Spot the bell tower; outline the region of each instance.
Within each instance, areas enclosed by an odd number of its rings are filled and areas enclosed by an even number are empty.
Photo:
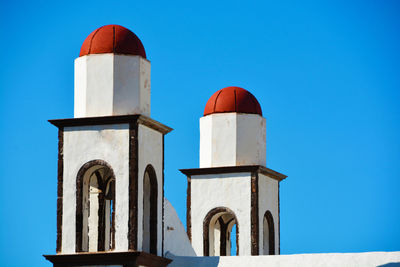
[[[74,118],[49,121],[59,129],[58,158],[57,238],[57,255],[44,256],[56,265],[69,266],[100,265],[147,266],[165,266],[171,261],[163,258],[164,154],[164,136],[172,129],[150,118],[150,65],[141,41],[133,32],[119,25],[106,25],[92,32],[83,43],[79,56],[75,61],[75,83]]]
[[[187,198],[187,231],[197,255],[210,256],[218,256],[231,255],[232,247],[236,249],[235,255],[268,255],[279,254],[279,182],[287,177],[266,167],[266,121],[262,114],[261,108],[256,98],[248,91],[239,87],[226,87],[213,94],[206,104],[204,115],[200,120],[200,168],[180,170],[187,176],[188,183]]]

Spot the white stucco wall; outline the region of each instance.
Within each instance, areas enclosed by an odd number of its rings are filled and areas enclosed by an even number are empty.
[[[226,113],[218,113],[205,116],[200,119],[200,168],[211,167],[249,165],[266,165],[266,123],[265,118],[256,114]]]
[[[196,256],[188,237],[184,227],[175,210],[169,201],[164,197],[164,254],[171,253],[175,255],[186,256]]]
[[[279,201],[279,182],[272,178],[266,176],[262,174],[259,174],[259,254],[263,256],[263,220],[265,212],[269,210],[273,216],[275,233],[275,254],[279,254]]]
[[[212,132],[212,128],[213,130],[212,123],[213,121],[211,115],[209,116],[201,117],[199,121],[200,127],[200,138],[199,159],[199,164],[200,168],[210,167],[213,166],[212,163],[212,156],[213,146],[212,137],[213,139]],[[232,153],[234,152],[233,150]]]
[[[239,229],[239,251],[240,255],[251,255],[251,220],[250,216],[251,198],[251,173],[232,173],[231,174],[201,175],[191,176],[191,209],[192,231],[192,245],[197,255],[203,255],[203,222],[206,215],[213,209],[219,207],[225,207],[231,209],[235,214],[238,221]]]
[[[208,167],[227,166],[231,166],[236,165],[236,135],[237,137],[236,113],[224,113],[222,114],[213,114],[200,118],[200,168]]]
[[[237,150],[236,161],[236,165],[251,165],[256,164],[266,166],[266,122],[265,118],[256,114],[237,114],[237,133],[236,140]]]
[[[83,165],[90,161],[98,159],[103,160],[111,166],[114,172],[116,179],[115,220],[115,251],[126,251],[128,248],[128,242],[127,235],[128,231],[129,197],[128,191],[129,185],[128,181],[129,173],[129,124],[116,124],[112,125],[67,127],[64,128],[64,140],[63,155],[64,159],[63,178],[63,205],[62,240],[62,249],[61,253],[75,253],[75,227],[76,205],[76,181],[78,172]]]
[[[294,267],[292,266],[301,267],[353,267],[357,266],[362,267],[391,267],[400,266],[400,252],[369,252],[365,253],[332,253],[310,254],[279,255],[271,256],[243,256],[237,257],[233,256],[215,257],[189,257],[175,256],[169,253],[165,256],[173,260],[167,267],[182,267],[186,266],[197,267],[241,267],[245,266],[258,267]]]
[[[138,250],[142,250],[143,232],[143,180],[146,167],[151,164],[156,172],[158,189],[158,200],[157,207],[158,211],[157,230],[157,255],[162,255],[162,201],[163,197],[162,192],[163,186],[162,182],[163,168],[163,135],[159,132],[139,123],[138,130],[138,142],[139,146],[138,151],[138,178],[139,176],[138,185]]]
[[[93,54],[80,57],[75,60],[75,94],[74,117],[108,116],[113,115],[140,114],[150,116],[150,62],[140,56],[126,55],[119,55],[109,53],[105,54]]]

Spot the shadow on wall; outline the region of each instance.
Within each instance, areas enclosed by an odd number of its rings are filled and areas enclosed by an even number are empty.
[[[382,264],[384,265],[379,265],[376,267],[400,267],[400,262],[393,262],[392,263]]]
[[[166,252],[164,256],[169,259],[174,260],[167,266],[170,267],[180,267],[184,266],[197,267],[217,267],[219,263],[219,257],[192,257],[176,256],[170,252]]]

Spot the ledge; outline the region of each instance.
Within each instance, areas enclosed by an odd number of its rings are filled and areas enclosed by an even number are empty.
[[[220,167],[202,168],[184,169],[180,169],[180,171],[184,174],[189,177],[196,175],[218,174],[221,173],[233,173],[248,172],[253,173],[255,172],[260,173],[277,180],[280,181],[288,177],[285,175],[280,173],[273,170],[260,165],[245,165],[241,166],[232,166]]]
[[[59,267],[91,265],[122,265],[128,267],[144,266],[153,267],[163,267],[167,265],[173,261],[170,259],[143,252],[131,251],[129,252],[102,252],[66,254],[48,255],[43,255],[46,259],[53,263],[53,267]]]
[[[146,116],[136,114],[138,115],[125,115],[111,116],[89,117],[61,119],[48,120],[49,122],[59,128],[62,127],[85,126],[99,125],[103,125],[116,124],[138,122],[136,123],[142,124],[160,132],[164,134],[164,135],[168,133],[173,130],[173,129],[154,120]]]

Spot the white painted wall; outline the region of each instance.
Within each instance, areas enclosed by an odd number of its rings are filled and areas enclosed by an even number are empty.
[[[266,120],[262,116],[255,114],[227,113],[216,113],[200,118],[200,168],[227,166],[250,165],[266,165]]]
[[[210,116],[201,117],[199,121],[200,127],[200,143],[199,154],[200,152],[199,160],[199,164],[200,168],[211,167],[213,166],[213,161],[212,157],[213,145],[212,138],[213,138],[212,134],[213,126],[212,128],[213,123],[213,119],[212,115],[208,115]],[[233,137],[232,136],[231,139],[231,143],[233,139]],[[232,154],[236,151],[231,151]]]
[[[171,253],[175,255],[186,256],[196,256],[195,252],[190,242],[184,227],[175,210],[169,201],[164,197],[164,255]]]
[[[63,181],[63,213],[62,236],[62,249],[61,253],[75,253],[75,227],[76,205],[76,180],[79,169],[86,163],[92,160],[98,159],[106,161],[112,168],[116,178],[115,227],[115,251],[124,251],[128,250],[128,240],[127,236],[128,232],[129,196],[128,192],[129,184],[129,124],[115,124],[113,125],[70,127],[64,127],[64,145],[63,150],[64,156]]]
[[[223,113],[221,114],[213,114],[200,118],[200,168],[208,167],[227,166],[231,166],[236,165],[236,155],[237,151],[236,140],[237,134],[236,130],[237,128],[236,121],[237,113]]]
[[[118,55],[111,53],[105,54],[92,54],[80,57],[75,60],[75,94],[74,117],[85,117],[104,116],[134,114],[142,114],[150,117],[150,73],[151,69],[149,61],[139,56],[125,55]]]
[[[138,250],[142,250],[143,234],[143,180],[146,168],[148,164],[151,164],[156,172],[158,188],[158,199],[157,206],[158,212],[157,243],[158,241],[157,250],[157,255],[162,255],[162,201],[163,197],[162,193],[163,157],[163,135],[159,132],[139,123],[138,130],[138,142],[139,146],[138,151],[138,178],[139,176],[138,185]]]
[[[192,245],[197,255],[203,255],[203,221],[208,212],[217,207],[225,207],[230,209],[235,213],[239,226],[239,251],[240,255],[251,255],[251,216],[250,212],[251,202],[251,173],[233,173],[229,174],[203,175],[191,176],[191,209],[192,231]]]
[[[263,253],[263,218],[266,211],[269,210],[273,216],[275,233],[275,254],[279,254],[279,208],[279,182],[276,180],[262,174],[259,174],[259,254],[262,255]]]
[[[364,267],[394,267],[400,265],[400,252],[369,252],[365,253],[338,253],[304,254],[285,255],[265,256],[245,256],[237,257],[233,256],[215,257],[188,257],[176,256],[170,253],[165,256],[173,260],[167,267],[182,267],[186,266],[197,267],[241,267],[245,266],[258,267],[294,267],[292,266],[301,267],[353,267],[357,266]]]
[[[236,165],[251,165],[256,164],[266,166],[266,120],[262,116],[255,114],[240,114],[238,113],[236,118],[237,122],[236,145],[237,146],[236,151],[237,151],[236,158]]]

